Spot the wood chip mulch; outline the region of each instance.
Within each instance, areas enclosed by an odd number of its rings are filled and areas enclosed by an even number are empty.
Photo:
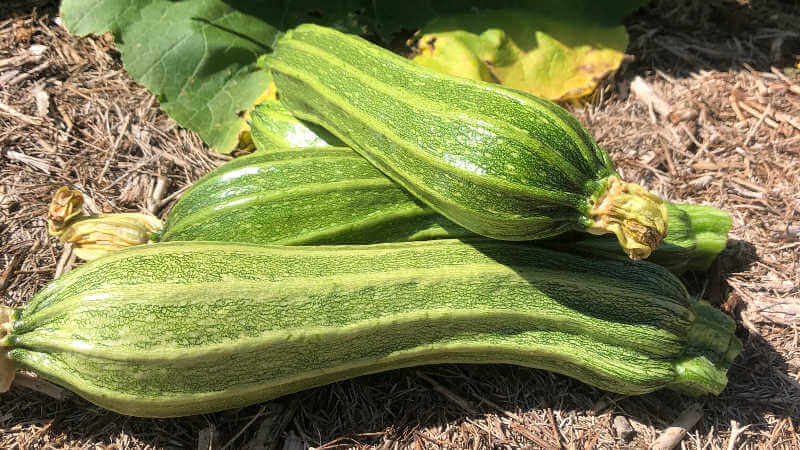
[[[684,278],[694,295],[713,301],[735,318],[744,348],[729,373],[729,387],[717,398],[689,399],[667,391],[634,397],[611,394],[549,372],[501,365],[442,365],[400,370],[358,378],[237,410],[171,420],[140,419],[113,414],[28,375],[0,397],[0,448],[102,448],[133,449],[197,447],[214,448],[411,448],[645,448],[680,417],[692,422],[681,448],[799,448],[800,404],[800,187],[800,34],[797,27],[800,9],[796,2],[765,1],[657,2],[625,21],[630,34],[630,63],[602,86],[588,104],[569,107],[611,155],[626,178],[638,182],[670,200],[714,205],[730,212],[734,223],[728,246],[710,272]],[[228,159],[211,153],[195,134],[181,128],[159,110],[156,98],[129,78],[109,36],[75,38],[63,28],[51,1],[32,1],[0,6],[0,293],[4,305],[20,306],[57,274],[78,264],[69,250],[47,234],[44,220],[51,195],[62,184],[78,189],[94,201],[85,206],[92,212],[155,211],[163,217],[183,190],[204,173]]]

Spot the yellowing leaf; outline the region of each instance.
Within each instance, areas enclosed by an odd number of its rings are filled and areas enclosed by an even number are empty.
[[[253,103],[245,112],[238,137],[236,149],[232,153],[236,155],[251,153],[256,150],[251,131],[251,114],[261,103],[269,101],[273,102],[277,102],[277,88],[274,82],[270,81],[266,89]],[[271,79],[271,75],[268,77]]]
[[[556,101],[575,99],[591,94],[602,79],[618,69],[629,41],[624,26],[590,22],[574,19],[567,10],[561,14],[551,11],[547,17],[531,10],[505,9],[472,14],[454,15],[435,19],[423,28],[420,40],[420,54],[414,58],[417,63],[447,73],[468,78],[501,83],[509,87],[525,91]]]

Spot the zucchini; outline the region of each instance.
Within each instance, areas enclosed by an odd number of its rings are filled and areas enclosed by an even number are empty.
[[[658,264],[679,275],[687,271],[707,271],[717,256],[726,246],[728,233],[733,223],[728,213],[712,206],[665,202],[668,215],[668,231],[663,243],[649,256],[648,261]],[[579,236],[565,236],[564,238],[544,240],[538,243],[549,248],[607,258],[618,258],[624,256],[614,239],[608,236],[594,236],[586,238]]]
[[[224,164],[197,181],[172,208],[161,231],[152,236],[154,241],[175,241],[196,240],[263,243],[287,245],[334,244],[354,244],[409,241],[468,236],[472,234],[421,204],[348,147],[306,147],[262,149]]]
[[[120,247],[145,243],[151,238],[156,241],[197,240],[292,245],[377,243],[477,236],[421,204],[352,150],[323,145],[336,139],[294,118],[277,102],[264,102],[253,112],[252,135],[258,149],[256,153],[233,160],[210,172],[187,191],[171,210],[164,226],[154,217],[141,214],[112,214],[86,217],[78,215],[82,198],[81,193],[62,188],[54,196],[49,215],[51,233],[55,228],[62,241],[71,242],[80,257],[89,260]],[[724,246],[731,219],[724,212],[711,207],[667,203],[669,230],[666,238],[649,259],[679,274],[688,269],[705,270]],[[539,245],[605,257],[625,256],[613,237],[574,233],[540,241]],[[293,149],[283,147],[301,144],[319,146]],[[696,232],[695,221],[703,225],[703,233]],[[689,207],[692,215],[682,212]]]
[[[594,234],[614,233],[627,254],[634,259],[645,258],[660,244],[666,233],[666,210],[661,200],[638,185],[621,181],[606,152],[599,148],[583,126],[565,110],[544,99],[497,85],[451,76],[427,69],[358,37],[308,23],[285,33],[261,63],[270,68],[282,103],[297,117],[323,126],[417,198],[452,221],[477,234],[501,240],[526,240],[547,238],[573,229]]]
[[[199,242],[171,242],[123,249],[71,271],[43,288],[24,309],[0,311],[0,378],[9,379],[15,369],[25,369],[72,390],[100,406],[128,415],[159,417],[190,415],[243,406],[359,375],[424,364],[451,363],[506,363],[555,371],[607,390],[624,394],[642,394],[666,387],[695,395],[720,392],[726,384],[726,371],[740,349],[732,319],[704,304],[691,301],[681,283],[665,269],[647,262],[594,260],[531,246],[487,240],[466,243],[456,239],[419,242],[348,246],[289,247]]]
[[[691,235],[695,245],[694,252],[687,262],[686,269],[701,271],[708,269],[722,250],[726,247],[728,233],[732,225],[732,220],[729,214],[725,211],[712,206],[691,204],[675,204],[691,219]]]
[[[312,123],[303,122],[294,117],[290,112],[277,101],[273,100],[267,100],[258,104],[251,114],[251,135],[257,149],[261,148],[284,147],[310,147],[345,146],[342,142],[325,129]]]
[[[153,236],[155,241],[198,240],[290,245],[380,243],[477,236],[445,218],[419,202],[353,151],[347,148],[324,146],[291,149],[282,147],[303,144],[320,145],[335,139],[307,127],[275,102],[264,102],[254,110],[251,131],[258,151],[222,165],[195,183],[173,207],[162,230]],[[700,255],[691,217],[681,210],[683,206],[667,203],[669,229],[665,240],[649,259],[681,274],[697,257],[712,261],[720,249],[702,247],[706,253]],[[578,236],[563,235],[538,244],[608,257],[624,254],[611,236],[593,236],[574,233]],[[705,236],[703,240],[724,242],[728,233],[726,228],[713,235]],[[697,210],[695,217],[715,216],[714,212]]]

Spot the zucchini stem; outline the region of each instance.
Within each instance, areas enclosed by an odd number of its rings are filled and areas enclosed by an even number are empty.
[[[689,332],[685,351],[682,359],[676,363],[675,368],[677,377],[675,382],[669,388],[690,395],[697,396],[711,393],[718,396],[727,384],[727,378],[726,374],[732,362],[741,351],[742,345],[738,338],[734,334],[736,326],[731,318],[704,301],[698,301],[691,307],[695,315],[695,320]]]
[[[595,235],[610,233],[615,234],[627,255],[634,260],[646,258],[658,247],[666,235],[668,218],[666,206],[662,199],[637,184],[623,181],[617,175],[613,175],[604,180],[605,190],[595,199],[589,214],[593,224],[585,231]]]
[[[11,322],[14,316],[12,309],[4,306],[0,306],[0,393],[8,391],[15,376],[15,368],[13,362],[9,356],[10,349],[7,345],[7,341],[6,336],[9,332]]]
[[[688,204],[676,204],[679,208],[688,214],[691,222],[691,234],[696,243],[695,253],[686,266],[688,270],[704,271],[708,269],[719,254],[727,246],[728,234],[732,226],[732,220],[729,214],[725,211],[712,206]]]

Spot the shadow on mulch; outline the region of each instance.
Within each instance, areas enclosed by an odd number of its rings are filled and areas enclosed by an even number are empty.
[[[657,70],[676,78],[684,77],[701,70],[716,70],[724,72],[746,64],[756,70],[769,72],[771,66],[788,67],[795,64],[795,58],[800,52],[800,34],[782,31],[796,29],[796,23],[791,23],[800,9],[800,3],[793,1],[768,1],[746,2],[729,1],[689,2],[675,2],[657,0],[652,2],[650,7],[642,9],[624,21],[631,38],[627,52],[636,58],[624,75],[631,78],[648,70]]]
[[[702,403],[705,415],[696,428],[702,436],[713,427],[717,432],[730,430],[731,421],[759,425],[765,412],[781,419],[789,416],[794,423],[799,420],[797,401],[800,397],[800,384],[788,377],[786,361],[760,336],[740,333],[745,348],[729,372],[730,384],[719,397],[694,400],[667,390],[632,398],[611,394],[551,372],[506,365],[453,365],[425,366],[366,376],[290,395],[266,404],[212,414],[174,419],[141,419],[118,415],[90,405],[79,399],[55,402],[48,397],[16,389],[16,394],[31,407],[41,410],[42,423],[52,421],[50,432],[75,442],[112,439],[124,433],[134,440],[154,446],[184,445],[196,441],[199,431],[213,425],[220,444],[230,443],[235,449],[255,440],[282,441],[287,434],[295,434],[307,445],[320,445],[339,435],[338,444],[378,444],[385,438],[408,443],[422,430],[459,424],[464,427],[491,414],[516,416],[513,422],[545,443],[555,444],[553,424],[548,416],[534,411],[558,411],[561,418],[594,410],[598,415],[621,414],[647,426],[664,427],[695,401]],[[13,390],[7,399],[13,405],[15,398]],[[583,430],[587,439],[592,430]]]
[[[0,21],[19,16],[29,15],[35,10],[41,13],[49,13],[56,15],[58,6],[61,2],[57,0],[4,0],[0,5]]]

